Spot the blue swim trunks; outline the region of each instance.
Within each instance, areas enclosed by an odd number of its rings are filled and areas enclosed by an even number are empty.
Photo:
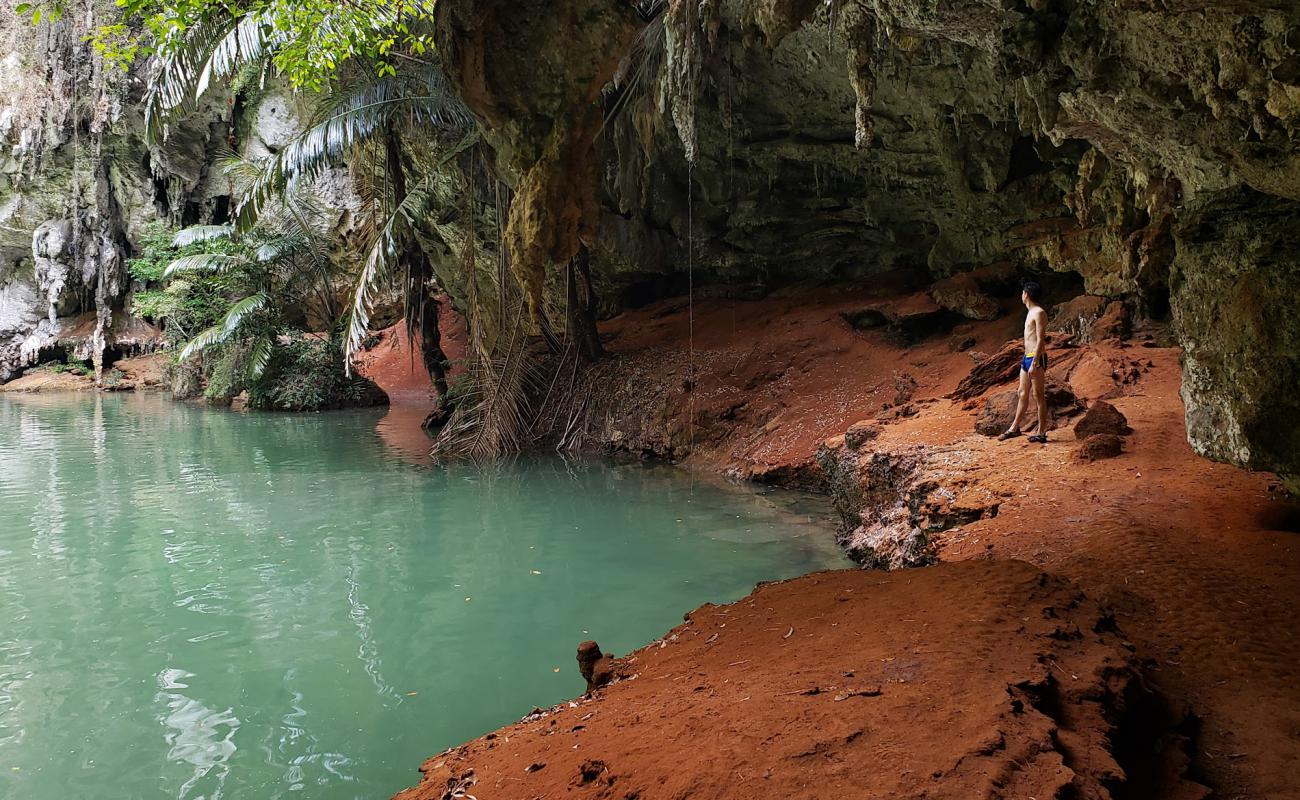
[[[1021,367],[1022,371],[1027,372],[1031,371],[1035,355],[1031,353],[1026,355],[1022,360]],[[1047,355],[1044,353],[1040,360],[1044,369],[1047,369]]]

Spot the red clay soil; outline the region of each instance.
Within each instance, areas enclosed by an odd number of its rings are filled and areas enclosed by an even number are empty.
[[[389,397],[388,411],[376,425],[376,432],[388,452],[409,463],[426,466],[432,463],[431,443],[423,428],[423,423],[436,402],[436,393],[422,357],[418,342],[412,348],[403,320],[374,334],[354,362],[358,373],[374,381]],[[464,320],[443,301],[440,311],[440,330],[444,352],[453,364],[451,375],[457,375],[463,368],[459,363],[464,355],[466,340]]]
[[[1059,797],[1072,784],[1083,797],[1104,797],[1122,770],[1109,754],[1110,717],[1142,706],[1129,651],[1100,610],[1065,581],[1047,575],[1022,562],[972,562],[906,572],[839,571],[764,586],[734,605],[702,607],[660,641],[626,659],[637,677],[613,684],[590,698],[561,706],[427,761],[421,787],[398,795],[398,800],[440,800],[447,797],[512,798],[891,798]],[[1186,784],[1184,797],[1203,796]]]
[[[357,356],[354,363],[358,373],[373,381],[388,394],[391,404],[432,409],[436,396],[418,344],[411,345],[404,321],[399,322],[371,335],[365,347]],[[459,368],[458,364],[463,358],[466,339],[464,320],[445,301],[440,303],[439,326],[443,350],[453,365],[453,375]]]
[[[704,608],[666,644],[636,653],[635,677],[599,691],[596,699],[510,728],[428,761],[425,780],[402,800],[467,796],[448,790],[447,781],[475,771],[468,793],[480,798],[1055,797],[1061,774],[1053,752],[1080,778],[1079,797],[1197,797],[1197,790],[1165,779],[1163,791],[1141,786],[1142,769],[1126,763],[1137,786],[1116,789],[1094,748],[1071,745],[1074,734],[1094,743],[1107,726],[1122,726],[1116,708],[1106,725],[1076,709],[1070,697],[1041,706],[1054,722],[1015,713],[1008,704],[1018,683],[1041,684],[1045,673],[1067,690],[1078,680],[1109,697],[1094,676],[1102,663],[1119,663],[1118,636],[1128,639],[1150,685],[1175,706],[1193,711],[1193,776],[1224,798],[1300,798],[1300,509],[1274,492],[1274,478],[1198,459],[1185,440],[1178,351],[1151,341],[1107,342],[1055,352],[1051,375],[1087,402],[1105,398],[1125,415],[1132,430],[1119,457],[1083,463],[1072,430],[1059,427],[1045,446],[982,437],[972,430],[983,400],[960,403],[944,399],[975,362],[942,334],[909,348],[896,347],[878,330],[854,331],[840,315],[867,307],[926,302],[914,297],[884,299],[842,288],[787,291],[757,302],[696,301],[693,356],[684,300],[627,313],[609,324],[613,394],[609,424],[595,435],[626,450],[694,434],[696,448],[686,466],[778,479],[814,480],[816,448],[858,420],[874,420],[882,432],[862,450],[925,452],[928,479],[960,499],[988,507],[987,517],[936,535],[942,562],[991,562],[889,573],[833,572],[765,588],[730,608]],[[957,334],[988,355],[1019,332],[1018,314],[994,322],[964,324]],[[1020,561],[1062,577],[1091,599],[1062,614],[1055,581],[1038,591],[1035,571]],[[1112,613],[1120,635],[1096,632],[1094,601]],[[834,698],[859,687],[882,687],[880,697]],[[1082,638],[1051,633],[1062,619],[1077,625]]]
[[[938,308],[923,294],[883,297],[870,288],[837,287],[784,289],[759,302],[708,300],[694,303],[693,351],[685,299],[674,299],[620,316],[602,326],[610,352],[624,356],[611,362],[609,382],[627,386],[626,396],[617,398],[617,406],[633,416],[654,417],[654,424],[674,434],[675,440],[694,442],[692,464],[727,471],[741,477],[781,482],[793,471],[810,465],[818,443],[860,419],[874,414],[885,404],[897,405],[911,396],[937,396],[951,391],[972,366],[971,352],[992,353],[1017,331],[1018,323],[1009,317],[994,323],[968,323],[919,347],[905,350],[889,345],[883,329],[857,333],[841,316],[875,308],[892,314],[934,311]],[[952,340],[973,339],[967,353],[952,350]],[[682,391],[693,374],[695,391]],[[663,402],[667,409],[646,406]]]

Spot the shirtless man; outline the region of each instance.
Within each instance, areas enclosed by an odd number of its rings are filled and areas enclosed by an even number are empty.
[[[1025,354],[1021,363],[1016,411],[1010,428],[999,437],[999,442],[1021,436],[1020,424],[1029,406],[1031,390],[1037,407],[1037,433],[1029,437],[1029,441],[1045,444],[1048,420],[1045,387],[1047,361],[1046,348],[1046,335],[1047,313],[1039,303],[1042,289],[1037,283],[1029,282],[1024,285],[1021,298],[1028,310],[1024,331]]]

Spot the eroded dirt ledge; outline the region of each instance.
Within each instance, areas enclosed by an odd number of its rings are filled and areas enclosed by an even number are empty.
[[[428,760],[420,786],[398,795],[399,800],[440,800],[451,797],[751,798],[764,797],[1205,797],[1205,789],[1181,777],[1187,766],[1179,720],[1142,684],[1132,647],[1116,631],[1113,619],[1069,583],[1019,561],[965,562],[896,573],[846,571],[816,574],[765,586],[731,606],[704,606],[660,640],[625,659],[634,677],[616,682],[590,698],[559,706]],[[1152,776],[1169,794],[1147,793]]]

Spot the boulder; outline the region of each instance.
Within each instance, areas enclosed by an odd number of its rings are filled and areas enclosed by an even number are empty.
[[[978,397],[996,386],[1018,379],[1024,351],[1022,339],[1015,339],[1007,342],[993,355],[987,356],[977,353],[970,354],[975,361],[970,373],[960,381],[957,387],[947,398],[957,400],[968,400]],[[1073,346],[1071,334],[1059,334],[1053,335],[1049,333],[1047,344],[1049,355],[1049,368],[1056,364],[1051,359],[1053,352]]]
[[[974,336],[967,334],[956,334],[950,339],[949,348],[951,352],[964,352],[969,350],[977,344],[977,340]]]
[[[963,273],[937,282],[930,288],[931,296],[940,307],[957,313],[969,319],[989,321],[1000,317],[1001,310],[996,299],[983,291],[976,279],[969,273]]]
[[[998,436],[1009,428],[1015,414],[1018,391],[1012,390],[988,398],[975,423],[975,431],[986,436]],[[1060,418],[1073,416],[1080,411],[1080,403],[1068,387],[1049,378],[1046,394],[1049,411],[1052,417],[1048,426],[1049,430],[1058,427]],[[1021,429],[1026,431],[1037,429],[1037,407],[1032,401],[1022,420]]]
[[[1132,432],[1124,415],[1110,403],[1103,401],[1098,401],[1093,403],[1084,415],[1075,426],[1074,432],[1077,439],[1084,440],[1094,435],[1103,434],[1122,436]]]
[[[915,524],[908,504],[901,500],[877,511],[870,519],[840,538],[849,557],[865,568],[889,570],[930,565],[937,560],[935,548],[928,534]]]
[[[603,653],[595,641],[589,640],[581,643],[578,647],[576,656],[579,666],[580,673],[586,682],[588,694],[622,676],[622,672],[624,665],[620,660]]]
[[[1087,437],[1076,452],[1076,459],[1082,462],[1090,462],[1117,457],[1123,452],[1124,444],[1124,439],[1120,436],[1108,433],[1097,433]]]
[[[1090,295],[1081,295],[1054,307],[1049,312],[1049,330],[1073,334],[1077,340],[1086,340],[1094,324],[1103,317],[1107,308],[1106,298]]]
[[[971,371],[958,385],[951,397],[957,400],[967,400],[980,396],[993,387],[1017,378],[1019,366],[1023,355],[1023,342],[1017,339],[1007,342],[994,354],[976,362]]]
[[[880,433],[880,428],[872,422],[867,420],[862,420],[851,425],[843,436],[843,443],[853,450],[860,449],[865,443],[878,437]]]
[[[1291,491],[1300,492],[1300,344],[1300,224],[1300,203],[1239,189],[1189,207],[1186,221],[1177,229],[1178,248],[1170,279],[1172,317],[1183,352],[1183,396],[1189,441],[1197,454],[1240,466],[1277,472]]]
[[[1114,301],[1107,305],[1103,314],[1089,328],[1085,340],[1094,342],[1112,338],[1127,339],[1131,334],[1131,319],[1126,305],[1119,301]]]
[[[853,311],[844,312],[840,315],[848,324],[856,330],[868,330],[884,326],[889,323],[889,317],[883,312],[875,308],[866,308]]]

